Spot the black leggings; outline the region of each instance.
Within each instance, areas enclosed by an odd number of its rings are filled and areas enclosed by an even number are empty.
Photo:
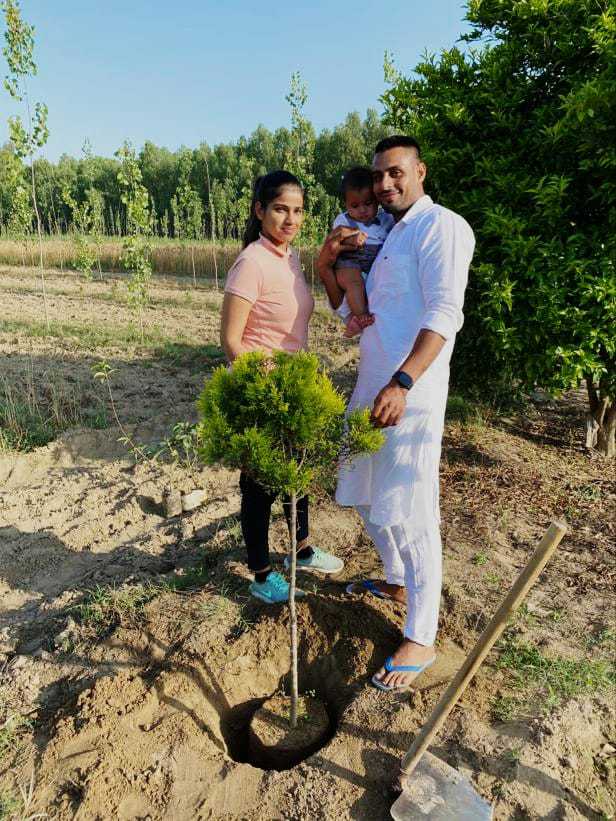
[[[240,488],[242,496],[241,507],[241,525],[248,555],[248,568],[254,572],[260,572],[270,565],[268,536],[271,510],[276,495],[265,489],[245,474],[240,473]],[[297,520],[296,535],[298,544],[309,536],[308,521],[308,497],[304,496],[297,500]],[[290,502],[286,498],[283,503],[283,508],[287,522],[290,528],[291,510]]]

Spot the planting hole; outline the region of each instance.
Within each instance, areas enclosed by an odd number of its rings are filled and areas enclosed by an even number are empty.
[[[230,709],[221,722],[221,728],[229,756],[237,762],[246,763],[263,770],[288,770],[308,758],[328,743],[335,734],[342,705],[337,705],[328,699],[326,693],[311,691],[309,695],[300,695],[297,726],[291,730],[290,723],[290,700],[288,696],[277,694],[268,698],[251,699]]]

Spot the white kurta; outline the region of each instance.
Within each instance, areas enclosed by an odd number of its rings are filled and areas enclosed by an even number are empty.
[[[369,520],[380,527],[405,523],[421,510],[424,517],[429,511],[439,521],[438,470],[449,376],[449,364],[456,334],[463,322],[463,299],[474,247],[474,235],[468,223],[459,215],[434,203],[429,196],[422,196],[391,230],[372,268],[366,284],[369,306],[376,322],[363,331],[360,340],[360,360],[357,383],[349,404],[349,410],[361,407],[372,408],[375,397],[408,356],[421,328],[430,329],[445,337],[446,343],[436,359],[408,393],[406,412],[397,426],[385,429],[386,442],[380,451],[369,457],[362,457],[341,469],[336,497],[340,505],[370,507]],[[420,527],[430,525],[417,522]]]

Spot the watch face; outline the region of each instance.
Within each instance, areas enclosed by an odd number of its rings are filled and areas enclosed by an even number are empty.
[[[413,383],[413,379],[409,375],[402,371],[399,371],[394,374],[394,377],[398,383],[404,388],[408,390],[412,387]]]

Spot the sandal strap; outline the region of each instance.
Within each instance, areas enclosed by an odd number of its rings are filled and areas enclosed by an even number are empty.
[[[432,663],[436,659],[434,658],[420,665],[394,665],[392,661],[392,657],[389,657],[386,661],[384,666],[387,672],[420,672]]]
[[[389,598],[377,588],[375,581],[368,579],[360,581],[360,584],[362,587],[377,597],[382,599]]]

